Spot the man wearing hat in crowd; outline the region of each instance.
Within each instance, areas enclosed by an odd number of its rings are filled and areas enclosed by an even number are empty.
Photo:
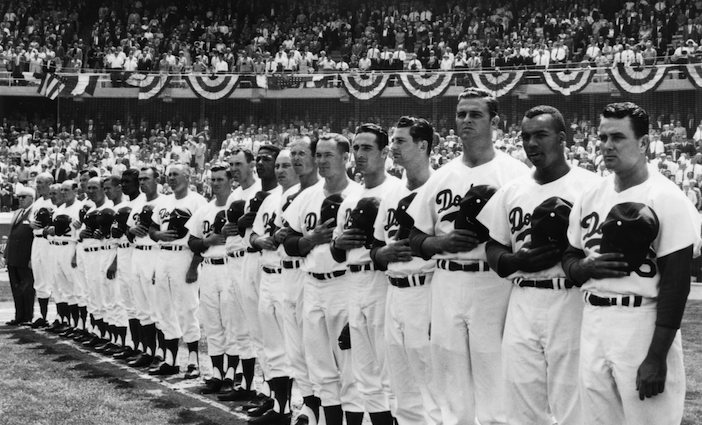
[[[566,128],[562,113],[550,106],[537,106],[527,111],[522,122],[521,135],[528,158],[534,166],[531,179],[515,179],[499,189],[482,210],[478,218],[490,231],[490,239],[486,247],[487,259],[491,267],[502,277],[508,278],[513,284],[505,325],[503,344],[503,367],[507,383],[507,423],[524,424],[547,424],[554,419],[560,424],[574,424],[580,421],[580,402],[577,389],[577,381],[572,378],[578,374],[579,334],[583,307],[580,292],[566,278],[560,264],[562,254],[567,245],[566,233],[571,206],[584,187],[589,187],[599,181],[595,174],[576,166],[571,168],[563,154],[566,138]],[[542,326],[545,317],[548,325]]]
[[[584,186],[583,196],[573,205],[568,231],[569,247],[563,256],[562,265],[567,277],[583,290],[586,303],[583,314],[580,351],[580,390],[583,412],[587,412],[589,424],[679,424],[682,419],[685,396],[685,376],[681,338],[679,330],[690,286],[689,270],[692,259],[700,244],[700,217],[681,191],[662,175],[651,171],[646,161],[649,123],[648,113],[636,104],[625,102],[607,105],[602,112],[599,130],[605,166],[614,173],[593,186]]]
[[[16,193],[19,200],[19,208],[15,213],[11,221],[10,229],[4,256],[6,262],[15,308],[15,318],[5,323],[11,326],[30,323],[33,317],[34,297],[35,293],[34,286],[34,279],[30,261],[34,237],[30,223],[32,208],[36,192],[30,188],[22,188]]]

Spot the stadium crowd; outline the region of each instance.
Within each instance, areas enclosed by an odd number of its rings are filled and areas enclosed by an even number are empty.
[[[86,71],[229,72],[256,73],[283,71],[305,73],[357,70],[438,70],[522,67],[608,66],[616,64],[686,63],[702,59],[702,4],[698,1],[547,1],[536,4],[527,1],[473,2],[469,6],[455,1],[414,1],[340,2],[333,7],[327,2],[288,1],[284,2],[209,1],[141,2],[102,1],[98,7],[88,7],[87,0],[59,0],[47,3],[37,0],[14,0],[0,5],[0,71],[21,78],[21,72],[63,71],[74,72]]]

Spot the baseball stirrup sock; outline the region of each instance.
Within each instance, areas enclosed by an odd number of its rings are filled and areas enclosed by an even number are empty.
[[[222,380],[224,377],[224,373],[223,369],[224,365],[224,355],[216,355],[211,357],[210,355],[213,368],[213,378]]]
[[[251,390],[252,385],[254,376],[256,358],[246,359],[241,360],[242,364],[243,378],[244,389],[248,391]]]
[[[146,353],[152,356],[156,356],[156,329],[155,324],[150,324],[142,326],[142,332],[143,344]]]
[[[161,330],[157,328],[156,332],[156,336],[158,344],[157,352],[159,350],[160,350],[164,360],[166,357],[166,343],[165,336]]]
[[[72,304],[74,305],[69,305],[69,310],[71,318],[73,321],[74,327],[77,329],[79,326],[79,320],[80,314],[78,305]]]
[[[342,425],[343,419],[343,411],[341,405],[334,405],[330,406],[323,406],[324,412],[327,425]]]
[[[164,361],[168,364],[175,366],[177,362],[177,355],[179,347],[179,339],[172,339],[168,340],[165,340],[164,355]],[[171,356],[170,363],[168,357],[170,354]]]
[[[116,327],[117,334],[121,340],[121,347],[125,347],[126,343],[126,341],[127,327]]]
[[[346,424],[349,425],[362,425],[364,414],[364,412],[353,412],[347,411],[345,412],[346,420]]]
[[[277,378],[273,378],[268,382],[271,389],[272,393],[278,408],[277,411],[280,413],[285,413],[288,406],[289,394],[288,387],[289,377],[279,377]]]
[[[128,321],[129,329],[133,345],[134,350],[138,350],[141,342],[141,329],[140,324],[138,319],[129,319]],[[145,347],[142,346],[143,351],[145,351]]]
[[[370,418],[373,425],[393,425],[394,420],[390,411],[379,412],[369,413]]]
[[[48,308],[49,298],[39,298],[38,300],[40,308],[40,313],[42,317],[46,320],[46,319],[48,312]]]
[[[186,344],[188,349],[188,364],[194,364],[199,366],[198,342],[199,341],[194,341]]]
[[[321,399],[313,395],[303,397],[303,402],[313,413],[315,417],[315,420],[318,424],[319,420],[319,414],[321,403]]]
[[[230,379],[233,381],[235,380],[236,372],[240,359],[238,355],[226,355],[226,370],[225,379]]]

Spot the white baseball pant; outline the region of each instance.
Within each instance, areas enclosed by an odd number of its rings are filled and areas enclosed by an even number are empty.
[[[242,275],[241,279],[237,279],[239,300],[243,313],[243,321],[238,325],[244,327],[249,337],[250,351],[258,359],[265,377],[268,378],[268,373],[265,356],[263,349],[263,344],[261,327],[258,314],[260,277],[261,273],[260,266],[260,253],[256,252],[247,252],[244,257],[242,270],[239,271]]]
[[[84,251],[85,272],[88,300],[88,309],[96,319],[104,319],[106,311],[105,304],[106,304],[104,291],[106,278],[105,271],[103,267],[104,261],[104,251],[99,247],[92,247],[84,249],[91,249],[99,248],[95,251]]]
[[[198,298],[199,288],[198,282],[186,283],[186,277],[193,255],[190,250],[172,251],[161,249],[156,266],[155,279],[156,307],[159,327],[167,340],[183,338],[184,342],[188,343],[200,340],[201,335],[198,317],[199,297]]]
[[[135,296],[134,296],[136,315],[142,326],[146,325],[155,324],[159,325],[156,307],[156,295],[154,278],[157,259],[159,252],[159,248],[151,246],[140,246],[138,245],[134,247],[134,254],[132,258],[132,272],[136,280],[135,287]]]
[[[385,365],[385,339],[384,334],[386,299],[388,282],[383,272],[377,271],[350,272],[346,274],[350,290],[349,295],[349,319],[351,343],[353,352],[352,357],[353,372],[358,382],[358,389],[364,401],[364,410],[369,413],[381,412],[391,410],[390,401],[392,397],[387,369]]]
[[[200,268],[198,280],[200,284],[200,319],[204,330],[207,342],[208,356],[224,355],[227,348],[227,339],[226,316],[227,310],[232,308],[233,302],[230,289],[230,279],[226,272],[227,264],[217,265],[203,263]]]
[[[504,424],[506,420],[504,405],[505,384],[502,369],[501,346],[506,313],[512,284],[500,278],[493,272],[476,272],[448,271],[437,268],[432,281],[432,310],[431,335],[432,371],[437,389],[437,400],[441,408],[444,425],[474,425],[476,417],[481,425]]]
[[[52,269],[55,274],[55,286],[54,297],[56,302],[65,302],[70,305],[78,303],[79,297],[77,291],[77,277],[78,271],[70,265],[75,251],[75,242],[69,242],[68,244],[62,245],[50,244],[51,254],[50,259],[54,261]]]
[[[599,307],[586,304],[583,315],[580,349],[580,386],[583,414],[588,424],[637,425],[679,425],[682,420],[686,388],[681,335],[679,330],[667,355],[667,371],[664,392],[641,401],[636,390],[637,371],[647,354],[653,335],[657,313],[655,301],[638,307],[627,307],[621,306]]]
[[[104,316],[105,321],[112,325],[119,326],[124,326],[118,322],[120,314],[119,311],[119,299],[121,295],[119,292],[119,282],[116,277],[116,273],[114,279],[107,279],[107,271],[117,255],[117,248],[111,243],[103,254],[103,273],[105,274],[104,283],[103,294],[105,306],[105,311]]]
[[[51,248],[48,241],[45,237],[35,237],[33,241],[30,255],[31,265],[34,278],[34,285],[35,293],[37,298],[49,298],[52,293],[52,282],[54,278],[54,263],[50,258],[51,254],[50,250]]]
[[[281,273],[269,273],[263,269],[260,276],[259,319],[262,335],[262,344],[267,370],[265,374],[266,379],[291,376],[289,363],[286,355],[283,325],[283,320],[285,282],[282,280]],[[266,269],[281,271],[274,267]]]
[[[426,278],[424,285],[401,288],[390,286],[387,294],[385,324],[386,361],[390,378],[391,388],[396,398],[396,409],[392,412],[399,425],[437,425],[442,423],[441,411],[435,399],[435,393],[432,388],[431,361],[431,354],[429,334],[431,315],[431,273]]]
[[[250,359],[256,357],[248,332],[247,326],[244,325],[245,319],[239,287],[242,285],[238,281],[243,279],[244,269],[244,256],[240,257],[234,257],[228,256],[227,270],[228,288],[228,299],[232,300],[224,311],[224,323],[226,335],[226,347],[225,354],[232,356],[238,356],[242,359]]]
[[[577,383],[581,324],[583,307],[582,295],[577,288],[559,290],[522,287],[515,286],[512,290],[506,320],[503,341],[503,365],[507,384],[506,405],[509,424],[535,424],[552,425],[555,421],[560,425],[581,424],[581,411]]]
[[[305,358],[305,347],[303,341],[303,305],[305,273],[299,269],[287,269],[283,268],[281,278],[284,286],[283,315],[283,330],[286,354],[289,363],[291,374],[295,381],[302,396],[310,396],[314,394],[313,388]]]
[[[76,260],[75,277],[74,292],[77,299],[77,302],[80,307],[88,307],[88,290],[85,267],[85,256],[84,245],[81,243],[76,243]]]
[[[135,297],[138,292],[138,287],[139,283],[134,274],[132,262],[134,248],[130,246],[126,248],[118,248],[117,252],[118,258],[117,278],[119,283],[120,299],[120,306],[125,318],[125,324],[130,319],[138,319],[137,314]]]
[[[363,411],[363,404],[355,382],[351,361],[351,350],[341,350],[338,345],[337,338],[348,321],[348,301],[350,290],[346,276],[338,277],[326,280],[320,280],[308,275],[305,280],[303,308],[303,341],[305,346],[312,348],[304,351],[312,384],[318,388],[322,406],[341,405],[345,411]]]

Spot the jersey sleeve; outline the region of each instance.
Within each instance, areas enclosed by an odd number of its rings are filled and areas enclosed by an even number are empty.
[[[188,221],[185,226],[189,231],[191,236],[198,238],[203,238],[202,227],[204,213],[206,213],[206,208],[199,208],[196,212]]]
[[[428,182],[420,188],[415,198],[410,205],[407,211],[409,215],[413,218],[415,227],[427,235],[434,235],[435,233],[434,228],[437,218],[436,210],[433,207],[434,203],[432,199],[434,193],[432,177]]]
[[[253,233],[255,233],[260,236],[265,234],[265,227],[266,223],[264,223],[263,217],[265,216],[264,212],[271,208],[265,202],[272,196],[269,196],[264,202],[261,207],[257,213],[253,223],[252,228]]]
[[[373,235],[375,239],[385,242],[385,233],[384,229],[388,215],[388,206],[387,197],[383,197],[381,200],[376,218],[374,224],[374,233]]]
[[[582,228],[580,224],[582,211],[582,203],[583,199],[579,197],[575,202],[572,208],[571,212],[569,216],[569,223],[567,231],[567,236],[569,244],[575,248],[582,250],[584,250],[582,242]]]
[[[293,200],[286,210],[282,214],[282,219],[286,221],[292,230],[299,233],[302,233],[302,227],[300,217],[301,212],[300,211],[303,205],[302,203],[305,196],[299,196]]]
[[[659,232],[658,237],[654,240],[653,245],[657,257],[660,258],[691,245],[696,249],[700,243],[700,233],[701,231],[699,214],[692,208],[692,204],[679,192],[668,191],[663,193],[663,195],[654,208],[659,220]]]
[[[476,218],[489,230],[490,238],[503,245],[508,246],[512,246],[511,239],[510,225],[508,219],[507,208],[505,204],[508,197],[509,187],[502,187],[494,194],[486,204]]]

